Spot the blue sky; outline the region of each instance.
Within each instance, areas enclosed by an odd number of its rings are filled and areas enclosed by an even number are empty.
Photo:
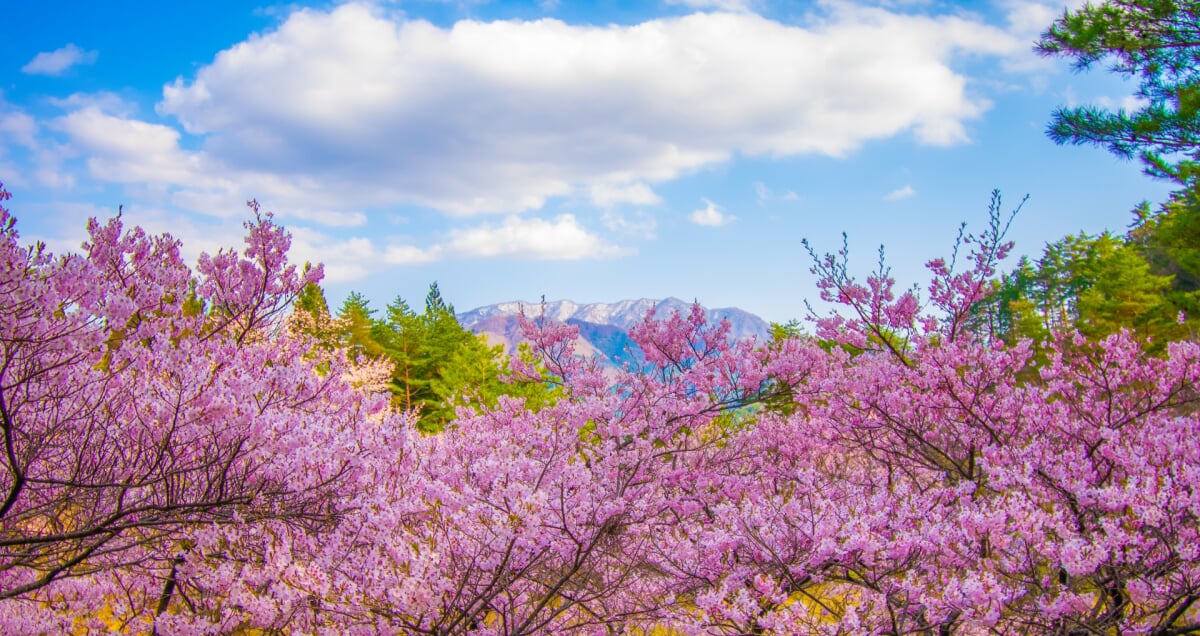
[[[847,231],[858,272],[871,270],[881,242],[901,286],[924,281],[922,263],[948,253],[960,222],[981,229],[991,190],[999,188],[1010,205],[1030,196],[1010,235],[1026,255],[1071,232],[1123,231],[1137,202],[1162,200],[1170,188],[1099,149],[1054,146],[1043,131],[1058,104],[1127,104],[1134,87],[1100,70],[1083,75],[1031,53],[1032,42],[1063,8],[1050,0],[818,2],[679,0],[660,2],[376,2],[261,4],[240,1],[99,3],[43,0],[6,7],[6,35],[0,42],[0,174],[24,238],[45,241],[55,253],[79,248],[88,216],[109,217],[122,204],[127,223],[180,236],[189,255],[239,244],[248,198],[256,198],[293,232],[295,258],[326,263],[326,292],[335,307],[350,289],[362,291],[380,308],[398,294],[417,306],[434,279],[459,310],[514,299],[567,298],[582,302],[675,296],[717,307],[737,306],[778,322],[801,316],[817,294],[801,239],[834,251]]]

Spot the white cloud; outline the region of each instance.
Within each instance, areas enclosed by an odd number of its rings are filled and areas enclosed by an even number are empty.
[[[623,186],[601,183],[591,185],[590,192],[591,201],[596,205],[605,208],[624,203],[636,205],[655,205],[661,203],[662,199],[648,186],[642,182]]]
[[[448,257],[469,258],[510,258],[536,260],[576,260],[617,257],[632,253],[607,242],[583,228],[572,214],[564,214],[551,221],[508,216],[499,226],[486,224],[470,228],[462,228],[451,231],[447,241],[425,248],[404,245],[387,248],[385,259],[391,264],[419,264],[441,260]]]
[[[71,100],[82,107],[50,122],[51,127],[67,136],[73,148],[85,155],[89,175],[96,179],[152,189],[162,194],[162,201],[189,211],[222,218],[239,217],[244,214],[244,202],[251,197],[259,199],[266,207],[279,210],[282,221],[303,220],[330,226],[359,226],[366,222],[366,214],[348,207],[335,193],[324,192],[314,178],[303,175],[290,176],[247,168],[236,172],[206,151],[189,151],[181,147],[181,133],[174,128],[107,112],[109,107],[124,111],[124,106],[107,99]]]
[[[97,163],[94,174],[119,181],[133,174],[194,173],[203,167],[204,187],[233,192],[238,184],[269,184],[277,198],[323,208],[416,204],[458,215],[540,209],[549,198],[585,193],[595,201],[647,204],[658,198],[650,186],[732,158],[735,154],[781,156],[809,153],[842,156],[873,140],[911,132],[921,144],[945,145],[967,141],[966,122],[981,115],[989,103],[967,91],[967,78],[949,66],[957,52],[1003,57],[1025,46],[1000,29],[963,18],[906,15],[875,8],[832,5],[827,16],[803,29],[749,14],[706,13],[623,26],[573,26],[554,20],[491,22],[462,21],[447,30],[422,21],[403,21],[364,4],[344,4],[327,13],[308,9],[294,12],[277,30],[257,35],[223,52],[193,76],[165,86],[159,114],[176,117],[187,132],[204,138],[201,151],[178,152],[179,140],[154,127],[122,126],[123,134],[141,134],[155,151],[120,174]],[[175,180],[179,189],[198,189],[194,182]]]
[[[706,205],[702,208],[693,211],[689,216],[689,220],[700,225],[716,227],[724,225],[736,220],[737,217],[723,213],[718,205],[707,199],[702,199]]]
[[[1010,31],[1017,37],[1032,44],[1053,22],[1061,17],[1065,11],[1073,11],[1085,5],[1088,0],[1001,0],[1000,5],[1006,10],[1006,19]]]
[[[909,198],[915,196],[916,192],[911,185],[906,185],[889,193],[882,198],[887,201],[897,201]]]
[[[292,207],[287,210],[287,217],[314,222],[321,225],[339,227],[351,227],[364,225],[367,221],[366,215],[361,212],[303,208]]]
[[[48,98],[49,103],[65,111],[80,110],[91,107],[106,113],[123,117],[133,116],[137,110],[137,105],[128,101],[116,93],[104,91],[89,93],[74,93],[65,98],[58,98],[52,97]]]
[[[1149,101],[1142,97],[1137,95],[1128,95],[1118,99],[1106,96],[1097,97],[1095,103],[1102,108],[1112,110],[1119,110],[1127,113],[1131,113],[1141,109],[1148,105]]]
[[[1055,60],[1037,55],[1033,50],[1034,44],[1056,19],[1060,18],[1066,10],[1074,10],[1084,5],[1087,0],[1001,0],[999,4],[1004,10],[1009,33],[1023,45],[1023,49],[1008,57],[1003,65],[1006,70],[1024,72],[1049,71],[1058,65]]]
[[[385,259],[388,263],[396,265],[413,265],[429,263],[441,259],[442,251],[438,245],[425,250],[414,246],[401,245],[389,247],[385,252]]]
[[[1057,19],[1062,16],[1062,4],[1056,7],[1050,3],[1027,0],[1008,0],[1002,4],[1006,9],[1006,17],[1010,30],[1019,36],[1031,41],[1035,39]]]
[[[61,48],[50,52],[40,52],[29,62],[20,69],[23,73],[55,76],[60,75],[73,66],[81,64],[94,64],[98,58],[98,51],[86,51],[70,43]]]
[[[293,234],[292,248],[289,252],[289,259],[298,265],[306,263],[322,263],[324,267],[324,282],[333,284],[362,279],[376,270],[380,256],[369,239],[361,237],[353,237],[342,239],[335,238],[309,228],[288,225],[287,230]]]
[[[14,111],[12,112],[0,112],[0,137],[11,139],[14,143],[31,148],[36,146],[35,137],[38,127],[34,118],[23,112]]]
[[[1137,111],[1149,105],[1149,100],[1137,95],[1130,95],[1122,98],[1119,105],[1119,109],[1129,113]]]
[[[109,115],[95,106],[86,106],[52,122],[52,127],[67,134],[76,148],[88,156],[87,165],[92,176],[105,181],[145,184],[172,184],[187,183],[199,178],[203,172],[201,156],[184,152],[179,146],[180,133],[169,126]]]

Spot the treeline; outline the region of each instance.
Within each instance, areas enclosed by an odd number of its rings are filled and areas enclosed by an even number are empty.
[[[1112,0],[1063,13],[1040,38],[1035,48],[1043,55],[1069,59],[1078,71],[1107,63],[1110,71],[1137,82],[1142,103],[1137,109],[1109,111],[1092,106],[1063,107],[1054,112],[1046,133],[1059,144],[1100,146],[1119,157],[1139,160],[1148,176],[1175,182],[1180,188],[1160,205],[1145,203],[1133,211],[1134,221],[1127,233],[1073,234],[1047,246],[1038,258],[1023,258],[1013,271],[1004,276],[987,302],[980,304],[976,326],[981,332],[1013,343],[1025,337],[1040,342],[1055,330],[1075,329],[1093,341],[1127,328],[1159,350],[1169,341],[1193,337],[1200,320],[1200,5],[1170,0]]]
[[[1039,257],[1022,256],[1012,269],[988,283],[989,289],[963,326],[980,337],[1014,344],[1025,339],[1037,344],[1051,341],[1055,332],[1076,331],[1094,343],[1125,329],[1141,340],[1149,351],[1163,352],[1169,342],[1193,338],[1200,329],[1200,194],[1196,183],[1190,183],[1155,208],[1146,202],[1133,211],[1135,221],[1126,233],[1072,234],[1045,246]],[[332,348],[345,350],[351,358],[380,363],[388,373],[383,386],[389,393],[394,410],[415,413],[420,431],[436,434],[456,417],[457,408],[493,407],[501,395],[525,398],[533,406],[553,398],[549,382],[512,378],[503,346],[489,346],[485,338],[463,328],[434,281],[418,314],[403,297],[397,297],[380,312],[361,294],[353,291],[332,315],[322,289],[315,283],[305,287],[296,302],[295,313],[304,316],[305,332]],[[775,341],[804,333],[799,321],[774,326]],[[533,361],[530,350],[521,348],[527,362]]]
[[[545,382],[513,377],[508,368],[509,357],[500,345],[489,346],[484,336],[475,334],[462,327],[455,316],[454,307],[443,298],[436,281],[430,287],[420,314],[401,297],[396,297],[380,314],[361,293],[353,292],[345,299],[335,315],[331,315],[323,290],[315,283],[308,284],[299,295],[295,307],[303,331],[331,349],[342,349],[354,362],[379,363],[386,372],[384,387],[390,393],[393,410],[415,414],[418,429],[427,433],[440,432],[456,415],[457,409],[494,406],[501,395],[524,398],[532,406],[550,400],[554,390]],[[517,354],[531,357],[527,348]]]
[[[1160,351],[1170,341],[1193,337],[1200,326],[1200,200],[1195,183],[1190,183],[1154,210],[1146,203],[1135,210],[1135,223],[1125,235],[1111,232],[1071,235],[1047,245],[1037,258],[1024,257],[996,283],[993,293],[977,307],[977,315],[972,327],[983,335],[1014,343],[1022,339],[1044,342],[1055,331],[1075,329],[1091,340],[1098,340],[1126,328]]]

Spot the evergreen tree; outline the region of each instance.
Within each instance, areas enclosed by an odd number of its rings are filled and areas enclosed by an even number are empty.
[[[1078,281],[1076,326],[1084,335],[1098,339],[1126,328],[1157,341],[1173,339],[1175,328],[1174,315],[1165,295],[1170,285],[1171,277],[1153,274],[1148,264],[1136,248],[1109,234],[1105,233],[1090,240],[1082,236],[1074,247],[1080,251],[1073,259],[1074,278]]]
[[[373,358],[379,357],[382,353],[382,349],[372,336],[373,315],[376,311],[369,307],[369,302],[360,292],[351,292],[340,308],[338,318],[342,323],[341,328],[343,344],[354,353]]]
[[[1150,175],[1175,179],[1186,184],[1200,177],[1200,3],[1189,0],[1112,0],[1066,12],[1041,36],[1036,48],[1044,55],[1070,58],[1078,70],[1086,70],[1098,63],[1109,61],[1113,72],[1139,80],[1138,94],[1146,103],[1132,112],[1103,110],[1094,106],[1062,108],[1055,112],[1047,134],[1058,143],[1091,144],[1102,146],[1121,157],[1141,157]]]
[[[536,382],[505,382],[507,363],[501,346],[489,347],[484,338],[462,327],[455,316],[453,305],[445,301],[435,281],[428,292],[423,313],[417,314],[403,298],[397,297],[387,307],[382,318],[375,317],[376,312],[362,294],[352,292],[342,304],[331,341],[347,347],[355,354],[388,362],[391,366],[389,389],[392,394],[392,406],[399,411],[416,411],[418,429],[428,433],[441,431],[455,418],[458,406],[494,406],[501,395],[525,397],[533,410],[551,402],[552,390]],[[297,302],[297,310],[310,311],[310,307],[323,306],[323,298],[318,288]]]
[[[393,364],[393,372],[391,386],[393,406],[400,410],[409,410],[415,408],[422,396],[418,386],[419,381],[417,367],[420,357],[423,338],[421,321],[403,298],[397,296],[386,308],[386,320],[376,322],[372,329],[372,335],[381,346],[384,354]]]
[[[1192,185],[1172,195],[1167,202],[1151,213],[1149,204],[1144,204],[1137,212],[1137,223],[1130,233],[1131,240],[1138,245],[1156,273],[1173,277],[1168,297],[1174,308],[1188,317],[1200,318],[1200,191],[1200,185]]]
[[[335,347],[340,339],[338,331],[331,318],[324,292],[318,284],[310,283],[301,290],[294,304],[293,319],[290,324],[300,332],[314,338],[327,349]]]
[[[1040,342],[1065,329],[1076,329],[1091,339],[1100,339],[1124,328],[1161,344],[1183,336],[1186,332],[1175,320],[1178,311],[1168,295],[1173,277],[1154,273],[1137,245],[1109,232],[1097,236],[1073,235],[1046,246],[1041,258],[1035,261],[1023,258],[1013,272],[1005,276],[976,314],[995,316],[989,332],[1010,341],[1027,338]]]

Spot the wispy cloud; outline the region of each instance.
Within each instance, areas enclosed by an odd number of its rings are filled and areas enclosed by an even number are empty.
[[[656,238],[657,221],[654,216],[641,209],[631,215],[611,209],[607,209],[602,216],[601,220],[605,227],[612,231],[648,240]]]
[[[738,12],[749,11],[759,3],[755,0],[666,0],[668,5],[679,5],[694,9],[712,9],[724,11]]]
[[[889,193],[882,198],[887,201],[897,201],[909,198],[915,196],[916,192],[911,185],[906,185]]]
[[[590,199],[595,205],[606,208],[617,204],[652,205],[661,203],[661,199],[650,187],[643,183],[638,183],[626,185],[616,185],[600,183],[590,187]]]
[[[799,195],[790,189],[786,189],[781,192],[775,192],[764,183],[760,181],[753,182],[757,204],[761,206],[771,200],[788,201],[795,201],[799,199]]]
[[[21,68],[22,73],[30,74],[56,76],[62,74],[73,66],[84,64],[94,64],[98,58],[98,51],[86,51],[70,43],[59,49],[48,52],[40,52],[29,62]]]

